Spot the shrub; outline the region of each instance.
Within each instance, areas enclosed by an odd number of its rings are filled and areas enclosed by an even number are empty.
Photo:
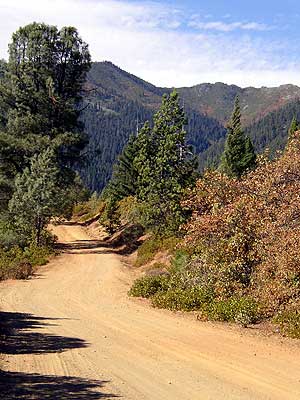
[[[31,246],[25,249],[24,252],[24,257],[28,259],[29,263],[34,267],[35,266],[39,266],[47,264],[49,256],[53,253],[52,249],[48,247],[39,247],[35,245],[31,245]]]
[[[251,172],[240,179],[231,179],[215,171],[209,171],[197,182],[196,186],[183,201],[183,205],[192,212],[192,217],[184,227],[186,233],[182,244],[193,257],[199,269],[199,279],[202,272],[210,278],[218,298],[225,298],[250,296],[263,305],[269,315],[275,315],[281,309],[294,303],[300,296],[299,272],[300,258],[299,252],[300,240],[300,219],[298,218],[300,210],[300,177],[299,173],[300,163],[300,132],[296,132],[286,149],[276,160],[268,161],[262,157],[256,170]],[[225,315],[221,318],[230,318]]]
[[[47,263],[47,260],[53,251],[50,247],[37,247],[35,244],[23,250],[19,247],[15,246],[8,250],[0,249],[0,280],[11,279],[26,279],[32,275],[34,271],[34,267],[38,265],[43,265]]]
[[[188,290],[178,288],[170,289],[164,292],[162,291],[156,293],[152,298],[152,306],[159,308],[165,308],[176,311],[178,310],[187,311],[193,311],[198,310],[205,306],[208,303],[212,301],[212,293],[201,288],[194,287]]]
[[[29,261],[24,255],[23,251],[18,247],[14,247],[8,250],[0,250],[0,280],[9,279],[24,279],[28,277],[32,272],[32,266]]]
[[[116,212],[119,218],[120,224],[123,225],[129,224],[140,225],[140,215],[139,206],[137,201],[135,197],[131,196],[129,196],[124,198],[117,203],[117,208]]]
[[[139,297],[148,298],[156,294],[157,292],[167,290],[169,278],[165,275],[159,275],[155,276],[145,276],[136,280],[132,286],[128,294],[134,297]]]
[[[216,300],[208,307],[207,312],[209,319],[228,322],[235,322],[245,326],[249,324],[255,323],[259,320],[260,316],[260,311],[258,305],[255,301],[250,298],[244,297],[239,298],[232,298],[225,300]]]
[[[172,263],[172,271],[180,271],[185,268],[188,263],[190,258],[188,254],[185,250],[183,250],[179,249],[181,250],[176,250],[173,257],[172,258],[171,265]]]
[[[285,311],[275,316],[273,322],[279,324],[282,333],[293,338],[299,338],[300,340],[300,312],[296,310],[294,311]]]

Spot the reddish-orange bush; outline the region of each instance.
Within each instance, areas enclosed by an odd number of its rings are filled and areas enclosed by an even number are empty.
[[[231,179],[217,172],[207,172],[203,178],[197,182],[196,188],[191,191],[184,202],[184,206],[192,210],[193,215],[190,221],[184,228],[186,232],[184,245],[193,255],[193,268],[199,271],[199,274],[208,274],[218,297],[225,298],[234,295],[252,295],[265,306],[265,310],[271,314],[281,309],[295,307],[300,304],[300,155],[300,132],[297,132],[282,155],[274,161],[260,160],[258,168],[240,180]]]

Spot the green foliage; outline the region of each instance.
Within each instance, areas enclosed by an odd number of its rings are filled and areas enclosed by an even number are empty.
[[[85,102],[90,105],[82,112],[82,117],[89,140],[86,152],[87,162],[81,166],[80,171],[85,183],[93,190],[100,192],[106,186],[112,175],[113,166],[117,161],[117,157],[121,154],[129,139],[146,121],[152,120],[154,114],[159,108],[161,104],[161,98],[164,93],[170,94],[171,90],[163,88],[158,88],[124,71],[108,62],[94,62],[87,76],[87,85],[93,89],[85,94]],[[225,130],[221,123],[206,114],[206,110],[202,113],[190,106],[185,102],[185,110],[188,121],[186,128],[187,134],[187,143],[193,146],[195,153],[199,154],[217,140],[224,136]]]
[[[269,113],[262,118],[253,122],[245,128],[245,134],[250,137],[254,145],[255,151],[258,153],[262,153],[268,149],[269,156],[273,159],[278,156],[277,151],[283,151],[288,141],[288,137],[287,126],[290,126],[293,118],[300,120],[300,102],[298,99],[292,101],[275,111]],[[218,141],[214,141],[212,145],[202,152],[200,158],[200,170],[202,171],[213,163],[214,165],[218,165],[222,154],[224,150],[224,140],[223,138]]]
[[[195,154],[199,155],[199,164],[201,172],[210,167],[218,168],[224,148],[226,130],[223,125],[230,117],[235,97],[239,96],[243,115],[242,122],[245,129],[245,135],[250,137],[258,154],[264,152],[268,148],[272,156],[276,155],[276,151],[284,149],[287,139],[287,129],[294,115],[300,121],[299,89],[293,85],[282,86],[275,88],[250,88],[242,89],[236,86],[218,83],[214,84],[203,84],[190,88],[177,89],[184,102],[188,123],[186,127],[187,135],[187,143],[193,146]],[[113,166],[131,134],[147,120],[151,120],[154,112],[158,110],[162,93],[170,93],[169,90],[156,87],[124,71],[108,62],[94,63],[88,75],[88,86],[95,89],[86,93],[86,102],[91,105],[83,111],[83,118],[90,141],[87,152],[87,163],[81,167],[81,172],[85,181],[91,189],[100,192],[110,179]]]
[[[136,198],[132,196],[128,196],[119,201],[117,204],[116,214],[118,215],[119,221],[122,227],[123,226],[128,224],[139,225],[140,225],[140,208]]]
[[[216,300],[207,306],[206,310],[207,314],[210,319],[215,320],[229,322],[235,322],[245,326],[249,324],[255,323],[259,320],[261,316],[259,306],[253,299],[245,297],[235,297],[224,300]]]
[[[99,223],[107,230],[107,232],[111,234],[115,232],[120,226],[120,217],[117,211],[118,205],[118,204],[113,197],[107,197],[104,201],[103,210],[99,219]]]
[[[274,317],[273,322],[279,325],[281,329],[282,333],[291,337],[300,339],[300,313],[297,309],[293,311],[285,311],[280,313],[276,316]]]
[[[48,263],[48,257],[54,253],[52,247],[47,246],[43,245],[44,246],[38,246],[34,244],[32,244],[24,250],[23,254],[28,260],[32,267],[44,265]]]
[[[188,289],[176,288],[169,288],[169,290],[165,291],[158,292],[151,300],[153,306],[159,308],[165,308],[176,311],[178,310],[185,311],[191,311],[200,310],[212,301],[212,294],[211,292],[199,287],[193,287]]]
[[[294,134],[297,130],[299,130],[300,125],[295,116],[294,116],[291,123],[288,133],[288,137],[290,141],[292,138],[293,140]]]
[[[0,83],[1,94],[0,113],[3,119],[0,134],[0,185],[5,192],[4,201],[8,201],[12,194],[15,176],[28,167],[30,158],[44,151],[50,147],[54,149],[59,166],[60,179],[59,186],[64,188],[73,182],[75,175],[71,168],[79,159],[80,152],[85,142],[85,138],[82,132],[82,127],[78,120],[79,112],[80,93],[84,82],[86,73],[90,66],[90,57],[87,46],[80,38],[75,28],[71,27],[65,27],[59,30],[54,26],[34,23],[21,28],[13,34],[12,41],[9,46],[9,60]]]
[[[20,247],[16,246],[6,250],[0,248],[0,280],[9,279],[27,279],[33,274],[35,266],[42,265],[46,264],[49,257],[53,252],[51,248],[47,246],[40,246],[32,245],[22,250]]]
[[[97,215],[103,210],[105,206],[104,201],[100,198],[96,192],[94,192],[86,201],[80,202],[74,205],[73,212],[72,214],[74,219],[80,221],[80,222],[84,222]]]
[[[73,215],[74,209],[77,205],[81,205],[86,203],[90,200],[91,195],[90,191],[85,187],[79,174],[76,171],[75,177],[73,182],[65,188],[62,188],[63,196],[61,206],[61,215],[67,219],[70,219]]]
[[[24,172],[17,176],[15,183],[15,192],[9,204],[9,209],[13,216],[19,231],[27,233],[30,237],[33,229],[37,245],[40,245],[41,235],[43,230],[50,220],[51,217],[61,214],[61,207],[64,201],[64,194],[57,190],[59,171],[55,162],[53,151],[47,150],[37,156],[33,157],[29,168],[25,168]]]
[[[233,113],[227,129],[227,134],[225,146],[221,161],[220,168],[224,173],[231,177],[239,178],[247,171],[254,168],[256,161],[256,157],[252,143],[249,137],[245,137],[241,125],[241,114],[238,96],[235,102]]]
[[[185,219],[186,215],[181,206],[181,201],[184,190],[195,182],[196,176],[196,163],[190,148],[185,143],[186,133],[183,128],[186,122],[184,112],[179,103],[179,95],[175,91],[168,96],[163,96],[161,107],[154,117],[154,124],[152,128],[147,121],[139,132],[137,137],[132,136],[119,159],[112,178],[102,195],[105,202],[105,210],[100,221],[112,232],[120,225],[121,221],[119,202],[127,198],[136,198],[137,202],[133,208],[136,221],[147,229],[158,233],[171,234],[177,231],[180,225]]]
[[[0,249],[9,249],[15,246],[19,246],[23,249],[28,243],[28,236],[25,234],[17,230],[15,225],[12,220],[10,213],[2,213],[0,216]]]
[[[129,293],[134,296],[150,298],[153,306],[159,308],[166,308],[175,311],[199,311],[201,316],[208,319],[222,321],[239,323],[243,326],[257,322],[262,316],[260,308],[257,302],[250,297],[235,293],[226,298],[222,299],[217,294],[217,290],[216,279],[213,275],[213,271],[209,271],[199,268],[195,265],[194,260],[186,251],[179,250],[174,253],[171,266],[168,270],[168,276],[161,275],[157,276],[147,276],[135,281],[133,287]],[[143,245],[147,250],[146,254],[152,254],[151,249],[155,248],[153,241],[149,246],[144,246],[147,242]]]
[[[131,135],[118,160],[114,168],[113,174],[111,179],[106,189],[106,195],[113,198],[116,202],[126,197],[133,196],[135,195],[137,187],[138,172],[135,167],[134,162],[135,157],[139,150],[139,137]]]
[[[140,134],[140,149],[134,161],[138,173],[137,186],[137,197],[143,204],[143,223],[147,228],[160,232],[166,231],[175,232],[184,220],[184,213],[181,207],[180,201],[185,188],[193,183],[196,177],[195,171],[196,167],[195,161],[190,150],[185,142],[186,134],[184,127],[186,120],[184,112],[179,103],[178,93],[175,91],[168,96],[166,94],[163,98],[161,107],[158,112],[154,115],[154,125],[152,129],[146,124]]]
[[[158,292],[166,290],[168,286],[168,280],[169,280],[168,276],[162,275],[153,275],[145,276],[136,280],[133,284],[128,294],[133,297],[139,297],[148,298],[152,296]]]
[[[9,279],[25,279],[29,277],[33,272],[33,268],[28,259],[20,248],[14,247],[9,250],[3,251],[5,250],[0,250],[0,280]]]
[[[33,22],[14,33],[9,48],[9,62],[0,64],[0,89],[1,93],[0,106],[0,187],[1,191],[0,204],[2,210],[9,210],[11,221],[0,226],[0,240],[3,248],[10,248],[14,245],[19,245],[23,248],[33,237],[38,246],[42,244],[44,229],[52,217],[70,217],[75,202],[86,198],[87,193],[72,167],[78,162],[80,153],[86,141],[82,131],[82,125],[78,119],[83,85],[87,72],[90,67],[90,57],[87,45],[81,40],[76,29],[72,27],[65,27],[58,31],[57,27]]]
[[[179,240],[176,236],[165,237],[159,236],[152,236],[152,237],[144,241],[142,245],[138,248],[137,259],[134,266],[138,267],[144,265],[150,262],[155,256],[157,252],[161,251],[165,251],[167,250],[171,252],[174,250]]]

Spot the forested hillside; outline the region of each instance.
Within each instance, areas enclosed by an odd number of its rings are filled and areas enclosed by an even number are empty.
[[[295,117],[298,121],[300,118],[300,100],[296,99],[277,110],[269,113],[265,117],[260,119],[249,126],[245,128],[245,133],[251,138],[257,152],[261,153],[266,149],[268,149],[271,157],[275,156],[277,151],[283,150],[287,142],[288,134],[288,130],[292,120]],[[214,143],[202,153],[199,159],[199,167],[202,172],[206,166],[210,165],[217,166],[220,160],[220,157],[224,149],[225,138],[221,138],[219,141]]]
[[[160,104],[162,94],[169,93],[169,89],[158,88],[118,68],[110,63],[94,63],[88,75],[86,87],[86,101],[88,105],[84,111],[82,117],[90,142],[85,152],[84,163],[81,167],[81,173],[88,186],[93,190],[101,191],[111,176],[113,164],[128,140],[130,134],[135,133],[141,128],[145,121],[150,120]],[[225,135],[225,130],[222,124],[215,119],[193,110],[190,106],[185,106],[188,122],[187,130],[189,144],[193,145],[198,155]]]
[[[197,85],[191,88],[180,88],[178,91],[188,119],[187,132],[188,143],[192,145],[199,156],[199,166],[202,171],[207,165],[216,165],[223,150],[226,122],[229,118],[235,98],[239,95],[242,113],[242,121],[247,133],[253,140],[256,150],[260,152],[267,147],[271,148],[272,153],[284,147],[286,140],[288,127],[294,115],[299,116],[299,104],[300,88],[292,85],[284,85],[277,88],[239,88],[238,86],[217,83]],[[80,167],[81,174],[89,187],[93,190],[101,191],[112,175],[112,166],[128,140],[130,134],[137,132],[146,120],[150,120],[153,114],[158,109],[163,93],[170,93],[170,89],[164,88],[158,88],[122,70],[109,62],[95,62],[92,66],[87,78],[85,89],[85,97],[86,107],[83,113],[82,118],[90,142],[83,155],[83,162]]]

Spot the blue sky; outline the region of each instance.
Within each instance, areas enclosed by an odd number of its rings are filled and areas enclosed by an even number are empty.
[[[94,61],[110,60],[122,68],[160,86],[191,86],[199,83],[220,81],[244,86],[274,86],[287,83],[300,84],[300,7],[299,0],[254,0],[250,1],[236,0],[221,1],[217,0],[182,1],[98,0],[0,0],[0,57],[7,58],[7,45],[11,35],[19,26],[35,21],[41,21],[59,26],[68,25],[76,26],[84,40],[88,43]]]

